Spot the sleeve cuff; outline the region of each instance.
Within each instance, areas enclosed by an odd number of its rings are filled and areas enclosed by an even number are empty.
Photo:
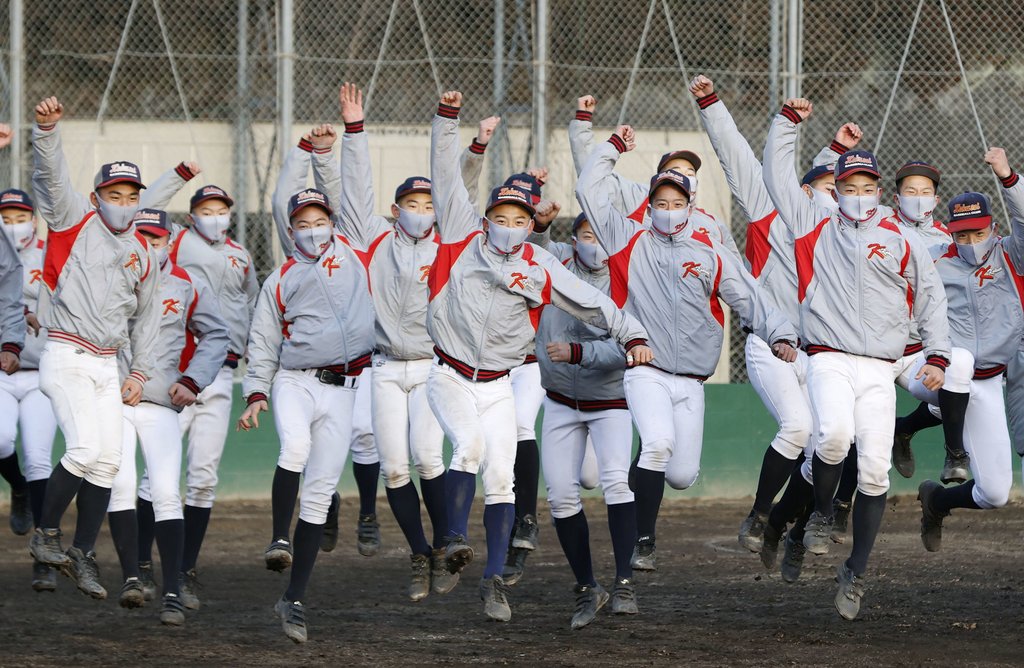
[[[57,123],[51,124],[37,124],[38,129],[43,132],[49,132],[55,129]]]
[[[175,172],[182,180],[186,182],[190,180],[196,176],[191,170],[184,162],[180,162],[175,168]]]
[[[247,397],[246,400],[247,405],[251,405],[259,401],[267,401],[267,395],[261,392],[254,392]]]
[[[801,116],[795,109],[788,105],[784,105],[779,113],[791,122],[795,124],[799,124],[802,120]]]
[[[438,105],[437,115],[449,119],[456,119],[459,117],[460,107],[456,107],[448,105],[442,103]]]
[[[702,110],[707,108],[715,103],[720,101],[717,93],[712,92],[712,93],[706,96],[697,99],[698,107]]]
[[[479,142],[477,139],[474,139],[471,144],[469,148],[470,152],[479,155],[481,155],[485,153],[487,146],[487,144]]]
[[[308,153],[313,153],[313,147],[312,143],[308,140],[304,138],[301,138],[298,144],[298,148]]]
[[[346,122],[345,125],[345,132],[348,134],[356,134],[360,133],[364,131],[364,120],[360,120],[355,122],[350,123]]]
[[[1001,183],[1004,188],[1010,188],[1017,184],[1019,180],[1019,176],[1016,172],[1012,172],[1008,177],[999,179]]]
[[[11,353],[19,357],[22,348],[19,344],[12,342],[8,342],[4,343],[0,347],[0,352],[4,352]]]
[[[829,149],[834,152],[841,155],[851,150],[851,149],[840,142],[835,140],[830,143]]]
[[[128,377],[136,381],[142,385],[146,383],[148,379],[145,375],[138,371],[131,371]]]
[[[608,141],[613,145],[620,154],[626,152],[626,145],[623,139],[616,134],[612,134]]]
[[[575,113],[575,120],[588,122],[592,122],[593,116],[593,112],[582,110],[577,110]]]
[[[927,364],[937,367],[944,370],[948,368],[949,362],[946,358],[936,355],[929,355],[926,360]]]
[[[177,383],[185,387],[194,394],[198,395],[201,391],[201,389],[198,385],[195,380],[187,376],[183,376],[178,379]]]
[[[578,365],[581,364],[583,357],[583,347],[581,343],[569,343],[570,347],[570,356],[569,363]]]
[[[226,357],[223,366],[226,366],[232,369],[236,369],[238,366],[240,357],[237,353],[229,352]]]
[[[641,338],[639,339],[634,339],[629,341],[625,346],[626,351],[629,352],[634,348],[640,346],[647,346],[647,340]]]

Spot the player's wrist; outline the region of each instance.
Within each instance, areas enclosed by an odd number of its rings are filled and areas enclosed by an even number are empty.
[[[197,395],[201,392],[201,388],[200,388],[195,380],[187,376],[183,376],[178,379],[177,383],[181,385],[187,389],[194,394]]]
[[[487,141],[482,141],[478,138],[474,138],[469,148],[470,152],[478,155],[482,155],[485,153],[488,143]]]
[[[631,352],[634,348],[641,346],[647,346],[647,340],[642,338],[633,339],[626,343],[625,348],[627,352]]]
[[[364,119],[360,119],[352,121],[345,121],[344,124],[345,129],[345,133],[350,134],[356,134],[360,133],[364,131]]]
[[[247,406],[250,406],[258,402],[267,402],[267,394],[260,392],[252,392],[246,399]]]
[[[948,368],[949,364],[949,360],[943,356],[937,355],[931,355],[926,358],[926,363],[931,366],[938,368],[943,371]]]
[[[22,349],[22,346],[14,342],[4,342],[0,347],[0,352],[12,354],[20,358],[20,354]]]
[[[593,118],[593,112],[583,109],[577,109],[575,113],[575,120],[587,122],[592,122]]]
[[[787,104],[784,104],[780,112],[781,115],[794,124],[800,124],[803,119],[798,111],[793,107]]]
[[[720,100],[716,92],[713,91],[705,96],[699,97],[696,100],[699,108],[703,110],[716,103],[720,101]]]
[[[1016,172],[1011,169],[1011,171],[1009,175],[1005,177],[1000,177],[1000,182],[1004,188],[1010,188],[1016,185],[1019,180],[1019,176]]]
[[[569,356],[569,363],[577,365],[581,364],[583,359],[583,345],[577,342],[573,342],[569,344],[570,353]]]
[[[621,154],[626,152],[627,146],[625,140],[617,134],[612,134],[608,141],[610,143],[614,146],[617,151]]]
[[[449,119],[458,119],[462,107],[445,104],[443,102],[438,105],[437,115]]]

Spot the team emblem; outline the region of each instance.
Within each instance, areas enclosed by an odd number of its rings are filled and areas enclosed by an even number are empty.
[[[974,276],[978,278],[979,287],[983,287],[986,280],[993,280],[997,277],[991,272],[991,265],[987,265],[980,267],[974,272]]]
[[[514,272],[511,276],[512,280],[508,287],[510,288],[520,288],[525,289],[525,284],[527,280],[527,276],[518,272]]]
[[[421,275],[420,282],[424,282],[428,280],[430,273],[431,269],[431,265],[424,265],[420,267]]]
[[[690,276],[698,277],[699,279],[700,274],[699,270],[701,266],[701,263],[689,261],[682,264],[683,272],[682,278],[684,279]]]
[[[877,243],[873,243],[868,245],[869,255],[868,253],[867,259],[871,259],[875,257],[884,259],[887,255],[886,246]]]
[[[30,285],[42,279],[42,270],[34,269],[30,271],[31,273]]]
[[[323,267],[327,269],[328,275],[330,278],[333,274],[333,270],[339,269],[341,265],[336,261],[336,257],[332,255],[324,259],[321,264]]]
[[[129,256],[128,262],[124,264],[124,268],[130,269],[134,271],[138,271],[141,267],[141,261],[138,254],[136,252],[132,252]]]
[[[175,299],[166,299],[162,301],[164,309],[162,315],[173,314],[180,314],[180,301]]]

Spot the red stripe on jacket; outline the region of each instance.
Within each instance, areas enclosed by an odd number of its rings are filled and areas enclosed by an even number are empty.
[[[610,275],[610,297],[618,308],[622,308],[628,299],[629,266],[632,253],[638,240],[645,231],[641,230],[636,233],[622,250],[610,256],[608,264]]]
[[[445,286],[449,280],[452,267],[475,237],[482,234],[482,230],[476,230],[464,239],[455,243],[440,243],[437,253],[428,278],[429,299],[431,302]]]
[[[43,269],[43,280],[51,292],[55,290],[61,274],[79,235],[88,221],[97,213],[90,211],[79,223],[68,229],[56,231],[50,231],[47,240]]]
[[[797,267],[798,285],[798,302],[803,302],[814,273],[814,257],[816,245],[825,226],[831,219],[827,218],[820,222],[814,230],[803,237],[796,240],[795,245],[795,254]]]
[[[767,263],[771,250],[769,239],[770,228],[779,213],[774,209],[767,216],[755,221],[751,221],[748,225],[745,252],[745,256],[751,267],[750,272],[754,278],[759,278]]]

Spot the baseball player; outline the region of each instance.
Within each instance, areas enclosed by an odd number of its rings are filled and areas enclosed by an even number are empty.
[[[275,425],[282,444],[277,468],[304,477],[299,516],[290,548],[294,550],[288,588],[275,605],[287,637],[299,644],[307,639],[303,599],[313,569],[329,507],[348,454],[346,441],[339,447],[336,436],[350,433],[355,396],[361,372],[370,365],[374,338],[374,311],[364,264],[342,236],[336,234],[330,218],[334,213],[325,194],[308,188],[292,195],[288,208],[295,251],[292,258],[269,276],[262,288],[250,336],[247,356],[248,368],[242,384],[247,406],[237,425],[245,431],[258,426],[258,414],[268,409],[268,397],[273,401]],[[294,497],[279,500],[277,484],[274,488],[274,521],[277,526],[280,513],[294,504]]]
[[[1013,480],[1010,438],[1002,389],[1002,377],[1007,365],[1018,352],[1024,325],[1021,303],[1024,298],[1024,184],[1012,169],[1002,148],[990,148],[984,158],[1003,185],[1002,194],[1010,216],[1011,236],[1002,238],[997,235],[988,198],[980,193],[967,192],[950,199],[948,226],[954,242],[943,252],[937,252],[935,264],[948,296],[950,324],[953,341],[970,351],[975,361],[975,372],[970,384],[970,399],[964,422],[964,446],[969,454],[973,479],[966,483],[947,487],[929,479],[920,484],[918,497],[922,505],[921,537],[927,551],[940,550],[943,519],[955,508],[990,509],[1006,506]]]
[[[1024,340],[1023,338],[1016,354],[1012,356],[1007,365],[1006,375],[1006,392],[1007,410],[1010,436],[1016,453],[1022,457],[1022,476],[1024,476]]]
[[[136,165],[124,161],[103,165],[94,178],[94,190],[87,199],[73,190],[57,124],[65,108],[54,96],[36,105],[32,144],[34,157],[33,185],[40,213],[49,226],[38,320],[49,331],[39,362],[39,387],[50,400],[66,442],[66,451],[47,482],[40,520],[29,547],[36,561],[63,569],[84,593],[100,600],[107,595],[100,582],[93,547],[109,503],[111,486],[121,461],[122,405],[135,406],[141,400],[145,384],[154,374],[153,343],[159,328],[156,263],[146,240],[134,230],[133,221],[143,183]],[[73,546],[65,553],[61,546],[60,520],[76,493],[78,516]],[[123,382],[119,378],[116,354],[127,346],[133,355],[129,372]]]
[[[577,321],[558,309],[544,309],[537,332],[537,356],[545,391],[542,439],[547,445],[542,452],[543,470],[556,531],[564,553],[576,578],[576,606],[570,628],[582,628],[594,620],[599,609],[609,601],[614,614],[638,614],[630,559],[636,535],[636,513],[633,493],[627,483],[634,434],[622,384],[627,355],[620,345],[605,332]],[[588,437],[593,443],[606,505],[616,568],[614,587],[610,597],[594,577],[589,541],[589,525],[580,500],[580,488]],[[610,290],[608,256],[582,213],[574,220],[572,244],[551,242],[547,228],[533,235],[530,240],[554,254],[576,277],[608,294]]]
[[[814,423],[813,481],[815,506],[802,541],[810,552],[819,553],[830,540],[834,493],[850,443],[856,438],[859,476],[858,497],[852,513],[853,537],[851,557],[837,567],[839,587],[834,603],[841,617],[854,620],[860,610],[867,561],[883,516],[892,446],[888,428],[895,420],[895,388],[893,382],[893,362],[901,356],[908,337],[911,317],[916,320],[925,348],[924,362],[914,377],[930,390],[941,388],[950,357],[945,295],[932,264],[907,241],[897,225],[880,215],[880,177],[874,155],[857,149],[843,154],[835,167],[837,213],[818,207],[803,194],[794,175],[797,126],[813,112],[807,99],[790,99],[772,122],[763,158],[765,184],[779,214],[795,236],[802,338],[809,358],[807,383]]]
[[[514,519],[513,471],[516,446],[515,410],[508,370],[521,364],[532,347],[541,308],[548,302],[609,332],[631,353],[635,365],[651,361],[645,330],[634,319],[619,311],[600,291],[580,281],[548,253],[527,243],[535,211],[528,192],[513,186],[500,186],[492,192],[486,209],[483,231],[460,174],[458,155],[458,117],[462,99],[460,91],[444,92],[432,128],[431,162],[432,196],[442,241],[429,280],[428,330],[435,345],[436,362],[431,368],[427,386],[429,403],[454,448],[447,480],[448,527],[447,562],[450,572],[460,572],[475,556],[465,538],[478,469],[483,476],[487,561],[479,589],[485,612],[493,620],[508,621],[511,617],[502,570]]]
[[[221,318],[216,297],[200,281],[193,282],[187,273],[169,259],[169,242],[173,229],[166,213],[156,209],[142,209],[135,216],[136,229],[154,249],[158,265],[160,328],[156,339],[150,343],[155,355],[154,375],[146,385],[140,404],[124,409],[124,435],[121,466],[114,480],[108,512],[111,533],[125,580],[119,598],[120,607],[133,608],[142,606],[147,598],[140,578],[136,508],[136,439],[141,445],[149,481],[149,496],[155,515],[154,533],[161,558],[163,593],[160,621],[165,625],[180,626],[185,622],[184,607],[179,594],[180,567],[184,538],[184,523],[179,489],[181,472],[181,434],[177,415],[185,406],[194,404],[199,393],[217,376],[228,350],[229,338],[227,326]],[[123,354],[120,360],[124,373],[131,360]]]
[[[21,263],[23,289],[20,302],[28,328],[20,355],[20,369],[10,375],[0,374],[0,402],[4,407],[1,418],[0,453],[9,452],[9,457],[0,457],[0,469],[12,488],[11,528],[19,535],[27,534],[39,522],[47,481],[52,469],[51,460],[56,421],[50,401],[39,389],[39,360],[46,338],[46,332],[40,328],[37,316],[42,277],[45,244],[37,235],[34,205],[26,192],[11,189],[0,193],[0,215],[3,219],[5,237],[11,242]],[[32,585],[35,591],[53,591],[56,587],[56,572],[46,565],[34,561]],[[20,473],[14,448],[15,438],[20,434],[25,465],[24,488],[11,481]]]
[[[224,362],[214,381],[205,387],[195,403],[184,407],[179,416],[182,433],[188,436],[186,463],[186,490],[184,512],[185,537],[182,563],[183,583],[181,594],[186,607],[193,610],[199,608],[197,561],[207,529],[215,497],[218,469],[228,433],[233,395],[233,373],[243,352],[259,287],[254,266],[249,252],[228,236],[233,200],[220,186],[208,185],[198,189],[190,200],[190,227],[175,227],[169,248],[171,262],[208,287],[218,298],[222,317],[228,326],[231,340]],[[195,163],[183,163],[164,174],[153,185],[153,192],[144,199],[145,207],[163,210],[172,195],[200,171]],[[148,475],[144,475],[139,487],[140,557],[144,562],[150,562],[152,514]]]
[[[690,226],[690,183],[687,176],[670,168],[652,177],[649,190],[651,226],[639,228],[613,205],[607,183],[621,154],[635,148],[635,135],[631,126],[620,126],[608,141],[593,150],[576,186],[577,198],[600,243],[608,253],[613,301],[637,317],[650,333],[656,360],[652,365],[630,369],[624,375],[625,395],[643,446],[637,462],[635,485],[638,536],[631,564],[637,570],[656,570],[655,526],[666,482],[676,489],[686,489],[697,480],[703,437],[704,381],[713,374],[722,346],[724,317],[721,298],[771,347],[774,354],[788,363],[796,360],[797,333],[784,316],[764,297],[753,278],[725,247]]]

